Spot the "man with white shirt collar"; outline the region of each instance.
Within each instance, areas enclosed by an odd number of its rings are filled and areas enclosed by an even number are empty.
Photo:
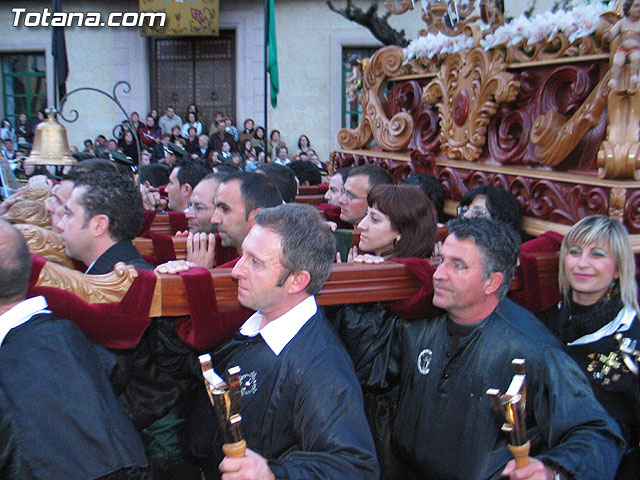
[[[244,458],[225,458],[219,465],[220,471],[230,478],[264,479],[283,478],[328,478],[371,479],[379,477],[375,450],[363,410],[361,394],[350,359],[341,343],[317,306],[314,295],[319,292],[330,273],[335,252],[335,241],[317,211],[308,204],[289,204],[261,210],[255,217],[255,224],[242,243],[242,256],[231,275],[238,280],[238,300],[245,307],[257,310],[245,323],[233,339],[212,354],[214,368],[221,373],[234,366],[241,367],[243,432],[249,448]],[[222,441],[211,406],[194,418],[200,427],[191,451],[200,457],[206,457],[210,475],[216,475]]]
[[[0,219],[0,470],[3,478],[71,478],[138,479],[147,478],[148,464],[140,438],[121,408],[109,384],[109,380],[93,346],[73,323],[59,319],[48,310],[45,298],[40,296],[25,300],[31,268],[31,260],[25,241],[13,226]]]

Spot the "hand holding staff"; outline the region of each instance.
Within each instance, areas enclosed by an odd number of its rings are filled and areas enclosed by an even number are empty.
[[[507,391],[504,395],[497,389],[488,389],[486,393],[492,397],[494,409],[505,421],[501,428],[502,431],[509,434],[509,448],[516,461],[516,468],[521,468],[529,465],[529,457],[530,443],[527,438],[525,411],[526,405],[526,388],[525,359],[513,359],[512,364],[516,373],[513,378]]]
[[[222,450],[227,457],[240,458],[245,456],[247,447],[240,428],[242,418],[240,414],[241,400],[240,367],[233,367],[228,370],[228,382],[224,382],[216,373],[213,368],[210,355],[206,354],[199,357],[207,392],[214,408],[225,440]]]

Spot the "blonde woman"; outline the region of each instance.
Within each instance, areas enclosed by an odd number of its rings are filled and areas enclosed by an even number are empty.
[[[637,451],[640,438],[640,387],[637,366],[633,361],[624,359],[614,336],[618,333],[634,342],[636,350],[640,348],[640,326],[637,319],[638,314],[637,287],[635,276],[635,262],[627,231],[619,221],[603,215],[585,217],[574,225],[564,238],[561,246],[559,264],[559,282],[562,299],[556,306],[540,314],[540,318],[563,343],[567,352],[581,367],[588,379],[596,397],[614,419],[618,422],[627,443],[627,451],[617,475],[617,479],[640,478],[640,456]]]

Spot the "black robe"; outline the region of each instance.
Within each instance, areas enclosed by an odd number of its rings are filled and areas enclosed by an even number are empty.
[[[52,314],[38,314],[8,333],[0,349],[0,418],[3,424],[0,433],[0,478],[85,479],[101,477],[125,467],[144,466],[148,465],[140,438],[120,407],[92,345],[72,322],[58,319]],[[13,448],[7,449],[11,441]]]
[[[350,359],[322,313],[318,311],[300,330],[277,357],[260,336],[248,337],[239,334],[213,354],[215,370],[220,373],[233,366],[241,366],[243,431],[248,446],[266,458],[276,478],[299,479],[377,479],[379,475],[374,446],[364,413],[361,394]],[[222,459],[221,447],[223,442],[214,413],[207,398],[203,396],[198,413],[193,417],[194,453],[200,456],[209,456],[210,466],[207,478],[214,478],[218,475],[217,466]]]

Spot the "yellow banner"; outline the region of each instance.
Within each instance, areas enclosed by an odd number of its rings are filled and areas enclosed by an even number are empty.
[[[167,15],[163,26],[159,26],[160,22],[156,19],[153,26],[141,26],[141,34],[147,36],[219,36],[219,0],[139,0],[139,9],[141,13],[163,13]]]

